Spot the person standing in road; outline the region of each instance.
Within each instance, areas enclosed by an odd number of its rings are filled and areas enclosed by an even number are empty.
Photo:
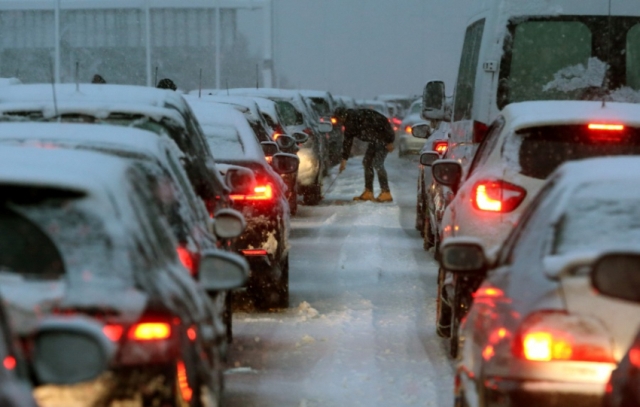
[[[387,154],[393,151],[394,147],[395,134],[387,118],[383,115],[371,109],[353,109],[337,108],[334,114],[345,129],[341,164],[339,169],[340,173],[346,168],[346,163],[349,158],[354,138],[369,142],[363,160],[365,184],[365,191],[353,199],[357,201],[391,202],[393,198],[390,192],[387,174],[384,164]],[[373,189],[374,169],[378,176],[381,191],[378,197],[374,198]]]

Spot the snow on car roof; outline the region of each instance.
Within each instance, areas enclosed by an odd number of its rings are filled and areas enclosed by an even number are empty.
[[[574,185],[596,181],[629,180],[636,181],[640,172],[640,157],[634,156],[616,156],[614,157],[605,157],[593,158],[576,161],[569,161],[560,166],[556,172],[562,176],[563,182],[569,183]],[[551,175],[550,179],[555,178]]]
[[[251,161],[266,162],[262,148],[255,134],[249,124],[244,114],[232,107],[217,103],[204,102],[196,99],[189,99],[188,102],[198,120],[206,131],[206,126],[214,126],[218,125],[234,127],[237,131],[243,144],[245,157]],[[218,155],[213,151],[214,158]]]
[[[208,94],[201,97],[196,97],[195,98],[193,94],[185,95],[185,99],[189,100],[191,99],[204,102],[220,103],[228,105],[234,105],[239,106],[246,107],[255,118],[259,120],[260,119],[258,106],[254,98],[249,96],[233,96],[215,95]]]
[[[52,140],[77,144],[86,143],[107,148],[111,146],[118,149],[125,149],[133,152],[160,157],[164,156],[163,144],[170,147],[179,157],[184,155],[173,140],[166,136],[160,136],[145,130],[117,126],[73,123],[0,123],[0,142],[8,140],[41,141]]]
[[[330,99],[331,98],[331,94],[330,93],[326,91],[310,90],[299,90],[298,92],[302,95],[308,97],[314,97]]]
[[[0,78],[0,86],[4,86],[21,84],[22,83],[19,79],[15,78]]]
[[[202,94],[222,96],[253,96],[276,97],[289,98],[301,95],[298,91],[294,90],[271,88],[232,88],[234,89],[222,90],[208,89],[202,90]],[[199,91],[195,90],[188,93],[191,95],[197,95]]]
[[[184,105],[184,101],[179,93],[169,90],[130,85],[92,84],[55,84],[55,93],[57,102],[98,102],[105,105],[122,103],[131,104],[138,104],[162,108],[170,105],[181,109]],[[53,89],[51,84],[24,84],[16,86],[6,87],[0,95],[0,103],[35,102],[33,101],[53,102]]]
[[[609,102],[605,103],[592,101],[533,101],[510,104],[503,109],[502,114],[510,124],[508,125],[514,130],[536,126],[553,125],[597,123],[620,123],[632,126],[640,126],[640,105],[636,104]]]
[[[127,103],[107,103],[96,101],[73,101],[69,102],[65,101],[59,101],[54,105],[53,101],[14,102],[10,103],[1,103],[2,97],[0,95],[0,115],[16,113],[40,112],[45,119],[67,114],[77,114],[91,116],[101,119],[106,119],[112,114],[117,113],[139,115],[148,117],[156,121],[160,121],[168,118],[182,127],[186,127],[184,119],[179,112],[174,109],[137,104]]]

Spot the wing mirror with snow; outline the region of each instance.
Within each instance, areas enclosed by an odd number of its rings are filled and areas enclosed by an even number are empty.
[[[411,127],[411,132],[413,136],[414,137],[422,139],[426,139],[431,135],[432,131],[432,129],[430,125],[426,123],[421,123],[415,125]]]
[[[218,239],[232,239],[237,238],[242,235],[246,227],[246,222],[244,216],[239,212],[233,209],[221,209],[215,213],[213,221],[213,232]]]
[[[479,242],[474,239],[453,237],[446,239],[442,244],[440,250],[440,255],[439,260],[442,268],[448,271],[459,273],[482,273],[486,271],[488,262],[483,246]]]
[[[275,142],[271,142],[265,141],[266,142],[261,142],[261,144],[265,157],[270,157],[276,154],[281,150]]]
[[[240,167],[234,167],[228,169],[226,172],[225,178],[227,185],[231,190],[231,194],[243,195],[250,194],[255,187],[256,183],[254,172],[248,169]]]
[[[591,275],[592,286],[601,294],[623,300],[640,303],[640,253],[612,253],[603,256],[596,260],[592,268]]]
[[[277,173],[282,175],[294,173],[298,171],[299,163],[299,159],[296,155],[285,153],[279,153],[274,155],[271,163],[272,167]]]
[[[461,183],[462,175],[462,167],[460,163],[454,160],[448,159],[443,159],[437,161],[432,164],[432,174],[434,179],[440,184],[451,188],[456,193]]]
[[[292,136],[298,144],[303,144],[307,142],[309,138],[309,135],[305,133],[301,132],[296,132],[292,134]]]
[[[280,150],[289,150],[295,147],[296,145],[296,141],[293,137],[286,135],[279,135],[275,142],[278,146]]]
[[[440,158],[439,154],[435,152],[431,151],[427,151],[427,152],[422,153],[419,160],[421,165],[428,167],[431,167],[435,161],[439,160]]]
[[[206,291],[211,293],[230,290],[244,286],[249,276],[249,267],[247,261],[242,257],[236,254],[218,250],[213,250],[203,254],[200,264],[199,271],[199,282]]]

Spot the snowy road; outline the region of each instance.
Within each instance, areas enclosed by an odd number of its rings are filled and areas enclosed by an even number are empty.
[[[414,229],[417,158],[401,159],[394,152],[387,161],[394,204],[351,203],[352,197],[361,193],[363,184],[361,158],[353,158],[319,207],[302,206],[292,224],[292,241],[290,281],[291,309],[280,313],[237,313],[234,317],[234,340],[229,359],[231,369],[227,371],[225,405],[230,407],[398,406],[452,406],[452,367],[434,330],[436,267],[431,255],[422,250],[418,232]]]

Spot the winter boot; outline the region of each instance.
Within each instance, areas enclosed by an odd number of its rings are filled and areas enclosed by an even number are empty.
[[[354,201],[374,201],[375,199],[373,192],[369,190],[365,189],[365,190],[360,196],[354,197]]]
[[[390,192],[391,191],[382,191],[378,197],[376,198],[376,202],[383,203],[388,202],[392,202],[393,200],[392,196]]]

